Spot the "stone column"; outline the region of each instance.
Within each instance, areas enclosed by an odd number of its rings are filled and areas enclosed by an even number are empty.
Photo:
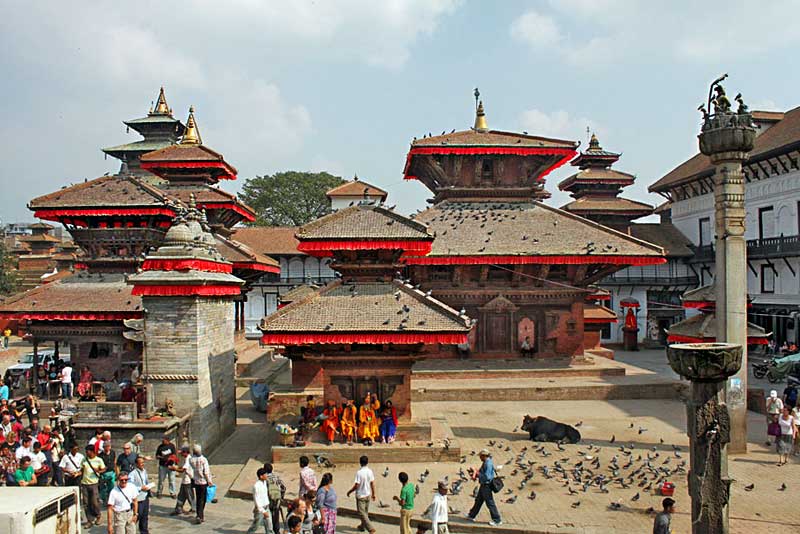
[[[709,156],[715,167],[714,182],[715,217],[715,270],[717,341],[747,347],[747,275],[745,229],[745,182],[742,166],[753,146],[755,132],[750,115],[742,102],[739,112],[734,113],[724,107],[715,109],[715,114],[706,117],[699,139],[701,152]],[[747,362],[745,350],[744,362],[739,372],[728,381],[726,391],[731,421],[731,453],[743,453],[747,451]]]
[[[727,534],[729,530],[729,493],[731,481],[728,477],[727,451],[731,436],[731,419],[725,401],[725,380],[740,371],[742,359],[742,346],[722,343],[676,344],[668,347],[667,354],[671,366],[676,373],[692,381],[692,397],[687,402],[687,431],[690,441],[690,470],[688,474],[688,485],[692,503],[692,534]]]

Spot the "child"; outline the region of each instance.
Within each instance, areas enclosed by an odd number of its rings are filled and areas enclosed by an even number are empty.
[[[400,516],[401,521],[400,526],[401,534],[411,534],[411,527],[410,522],[414,506],[415,488],[414,484],[408,482],[408,475],[404,472],[400,472],[398,478],[401,484],[400,496],[394,496],[393,499],[399,503],[401,507]]]

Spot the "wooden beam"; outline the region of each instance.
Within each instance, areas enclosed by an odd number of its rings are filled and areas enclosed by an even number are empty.
[[[748,269],[749,267],[750,271],[754,274],[754,276],[758,277],[758,274],[753,266],[750,261],[747,261]]]
[[[587,286],[606,277],[607,276],[621,269],[619,265],[612,266],[607,266],[598,270],[596,273],[587,277],[583,280],[583,285]]]

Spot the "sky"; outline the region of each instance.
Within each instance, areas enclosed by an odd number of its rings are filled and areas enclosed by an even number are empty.
[[[726,71],[728,94],[742,93],[752,109],[786,110],[799,105],[800,70],[796,61],[800,30],[779,21],[796,16],[800,0],[760,2],[732,0],[724,3],[725,11],[691,1],[573,0],[491,2],[460,0],[292,0],[76,2],[0,0],[0,65],[3,75],[0,119],[0,222],[31,221],[28,200],[67,185],[119,170],[119,161],[105,157],[99,149],[140,139],[120,121],[144,116],[162,84],[176,117],[184,121],[192,104],[204,142],[239,169],[239,180],[223,186],[235,193],[246,178],[285,170],[326,171],[348,178],[357,177],[389,191],[389,203],[406,213],[425,207],[431,193],[420,183],[401,180],[405,157],[412,137],[470,127],[474,119],[473,89],[479,86],[490,128],[587,141],[587,128],[597,134],[604,148],[624,154],[614,168],[635,174],[638,181],[623,194],[656,205],[663,199],[647,192],[647,187],[697,151],[698,104],[705,100],[709,82]],[[547,177],[551,205],[562,206],[569,198],[555,184],[576,170],[567,165]]]

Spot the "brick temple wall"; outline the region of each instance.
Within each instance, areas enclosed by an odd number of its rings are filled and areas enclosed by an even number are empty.
[[[152,398],[156,407],[164,406],[168,398],[172,400],[178,415],[193,413],[189,426],[191,440],[211,450],[234,430],[236,418],[234,373],[234,328],[232,308],[228,299],[184,297],[145,297],[142,304],[146,310],[145,329],[146,360],[144,375],[196,375],[198,380],[151,380]]]

